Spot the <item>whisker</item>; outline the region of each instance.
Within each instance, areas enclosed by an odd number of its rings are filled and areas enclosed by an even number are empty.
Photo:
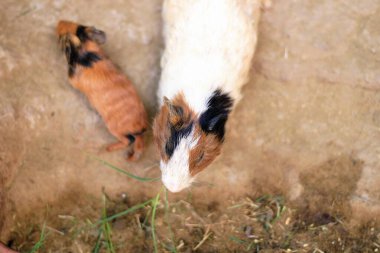
[[[159,167],[159,162],[157,162],[145,168],[142,169],[144,170],[149,170],[157,167],[158,169]]]

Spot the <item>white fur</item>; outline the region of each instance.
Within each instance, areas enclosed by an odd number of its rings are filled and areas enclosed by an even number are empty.
[[[193,149],[197,142],[199,138],[194,139],[194,135],[193,130],[190,135],[185,138],[182,138],[179,144],[175,150],[171,158],[167,164],[161,161],[160,166],[162,174],[162,180],[165,186],[172,192],[178,192],[190,186],[193,180],[190,175],[189,170],[189,154],[188,150]]]
[[[199,114],[207,109],[207,101],[214,91],[219,88],[224,92],[229,93],[236,103],[240,98],[240,89],[247,80],[251,60],[255,49],[257,38],[257,24],[259,16],[260,0],[165,0],[163,9],[164,33],[166,48],[161,61],[162,73],[157,97],[162,104],[164,95],[171,99],[180,92],[184,94],[186,101],[193,110]],[[185,188],[185,185],[180,185],[182,181],[187,184],[191,181],[188,169],[188,162],[189,144],[185,144],[181,149],[177,149],[167,164],[162,162],[161,166],[171,178],[167,178],[165,182],[176,185],[176,189]],[[186,173],[176,173],[180,165],[180,170],[187,169]],[[179,177],[186,174],[189,178],[185,180]]]

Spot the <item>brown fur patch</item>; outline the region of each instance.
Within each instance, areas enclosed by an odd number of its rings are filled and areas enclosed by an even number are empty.
[[[189,160],[189,168],[191,176],[195,176],[196,174],[200,172],[204,169],[220,154],[222,145],[221,141],[217,137],[216,135],[211,134],[207,134],[200,129],[199,125],[197,125],[195,131],[195,136],[200,136],[198,143],[195,148],[190,151]]]

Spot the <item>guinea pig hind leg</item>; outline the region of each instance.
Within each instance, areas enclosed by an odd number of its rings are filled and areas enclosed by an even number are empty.
[[[128,134],[124,136],[116,136],[119,140],[119,142],[114,143],[107,146],[106,150],[109,152],[126,148],[135,142],[135,138],[133,135],[129,134]]]
[[[127,160],[130,161],[136,161],[139,159],[143,152],[144,147],[144,143],[143,136],[139,135],[141,136],[136,136],[135,142],[133,144],[132,149],[129,150],[127,156]]]
[[[110,152],[118,150],[123,149],[129,146],[130,143],[126,143],[121,141],[119,142],[113,143],[108,145],[106,148],[107,151]]]

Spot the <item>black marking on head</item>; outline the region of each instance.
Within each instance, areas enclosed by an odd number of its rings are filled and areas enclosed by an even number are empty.
[[[169,158],[173,155],[175,149],[179,144],[181,140],[181,139],[186,137],[191,133],[193,125],[192,121],[188,126],[185,127],[178,130],[175,126],[170,126],[170,131],[171,133],[169,138],[165,146],[165,151]]]
[[[81,42],[85,42],[90,39],[86,31],[86,27],[82,25],[79,25],[76,32],[76,36],[80,39]]]
[[[101,57],[97,54],[93,52],[85,52],[84,54],[80,55],[79,56],[77,63],[85,67],[91,67],[93,63],[97,62],[97,61],[101,60]]]
[[[130,145],[134,143],[136,138],[135,137],[135,136],[131,134],[127,134],[125,137],[129,140],[129,145]]]
[[[76,47],[70,42],[65,48],[65,52],[69,67],[69,76],[71,77],[75,74],[76,67],[78,64],[84,67],[92,67],[93,64],[98,61],[102,58],[97,54],[93,52],[85,52],[81,53],[80,51],[81,49]]]
[[[230,112],[233,105],[233,100],[227,93],[223,93],[219,88],[213,92],[213,95],[209,98],[208,102],[208,106],[207,110],[200,115],[199,122],[202,130],[208,134],[215,134],[221,142],[224,140],[225,130],[225,124],[228,118]]]
[[[88,26],[79,25],[76,32],[76,35],[80,40],[83,43],[89,40],[93,41],[99,44],[104,44],[106,41],[106,36],[105,32],[102,31],[97,29],[94,27],[86,27]]]

